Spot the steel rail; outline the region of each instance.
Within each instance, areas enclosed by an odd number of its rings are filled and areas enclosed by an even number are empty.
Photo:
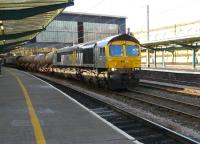
[[[184,115],[190,118],[193,118],[197,120],[200,120],[200,117],[189,113],[185,112],[172,108],[168,107],[169,106],[164,106],[157,103],[148,101],[141,98],[132,97],[128,95],[122,94],[117,92],[113,92],[114,94],[122,96],[125,98],[128,97],[129,99],[136,100],[141,102],[146,103],[150,105],[151,105],[165,109],[172,111],[176,113]],[[135,93],[142,94],[148,96],[152,96],[152,95],[144,93],[137,91],[139,92],[135,92]],[[133,90],[129,90],[132,91],[133,93]]]
[[[161,85],[157,84],[154,84],[146,82],[140,82],[139,85],[140,86],[144,87],[157,89],[161,90],[174,94],[181,94],[185,96],[198,96],[196,97],[200,96],[200,95],[197,95],[193,93],[185,92],[176,91],[177,88],[177,90],[181,89],[181,88],[173,86],[168,86],[160,84]],[[165,89],[168,88],[170,89]],[[194,90],[195,92],[195,89]]]

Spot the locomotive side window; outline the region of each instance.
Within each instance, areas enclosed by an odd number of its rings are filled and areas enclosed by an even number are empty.
[[[111,45],[109,51],[110,49],[110,56],[123,56],[123,46],[121,45]]]
[[[139,48],[137,46],[133,45],[127,45],[126,48],[126,55],[129,56],[138,56],[139,54]]]
[[[57,62],[61,62],[61,54],[59,52],[57,55]]]
[[[93,52],[93,48],[88,48],[90,49],[84,49],[83,52],[83,64],[94,64],[94,57]]]
[[[105,56],[105,47],[101,48],[100,49],[100,56]]]
[[[103,47],[102,50],[102,56],[105,56],[105,47]]]

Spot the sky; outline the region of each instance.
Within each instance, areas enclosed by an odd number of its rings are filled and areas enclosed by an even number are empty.
[[[164,27],[162,26],[172,25],[199,20],[200,20],[200,0],[74,0],[75,4],[74,6],[66,8],[65,11],[80,12],[111,15],[116,15],[123,16],[127,17],[127,28],[129,27],[133,32],[145,30],[147,29],[147,5],[149,5],[150,17],[150,29],[153,28]]]

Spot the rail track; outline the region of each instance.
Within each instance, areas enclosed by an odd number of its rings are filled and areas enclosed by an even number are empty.
[[[129,89],[128,92],[122,94],[117,92],[118,93],[114,92],[114,93],[121,96],[129,98],[129,99],[137,101],[141,103],[145,103],[155,107],[162,108],[167,111],[170,111],[178,115],[181,115],[193,120],[200,121],[200,106],[180,101],[173,99],[168,98],[161,96],[155,95],[140,91],[131,89]],[[133,95],[134,92],[134,97]]]
[[[161,79],[159,78],[152,78],[148,77],[147,80],[154,81],[163,82],[177,84],[189,86],[193,87],[192,86],[196,87],[194,86],[196,86],[200,87],[200,85],[197,81],[196,83],[194,79],[192,81],[192,79],[189,81],[185,81],[181,80],[169,79],[171,80],[162,78]]]
[[[187,87],[191,87],[191,88],[181,88],[177,86],[178,87],[167,85],[165,85],[159,84],[159,81],[158,84],[144,82],[143,81],[139,83],[139,86],[147,88],[162,90],[170,93],[180,94],[188,96],[198,96],[196,97],[200,96],[200,87],[199,90],[193,89],[192,88],[192,87],[191,86],[187,86]]]
[[[169,91],[168,90],[168,89],[179,90],[181,90],[181,88],[179,88],[172,86],[166,86],[159,84],[161,85],[157,84],[154,84],[145,82],[141,82],[140,81],[139,86],[144,87],[156,89]],[[169,92],[171,92],[170,90]]]
[[[98,99],[95,98],[91,95],[86,94],[78,90],[73,89],[65,86],[65,85],[42,78],[43,79],[53,85],[79,102],[86,107],[117,127],[136,139],[137,140],[142,143],[149,144],[186,144],[184,143],[191,144],[197,144],[198,142],[191,139],[182,135],[150,121],[146,119],[137,116],[116,106],[110,104],[109,102]]]

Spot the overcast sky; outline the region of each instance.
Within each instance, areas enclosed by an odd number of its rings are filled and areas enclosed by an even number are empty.
[[[67,8],[66,11],[82,12],[91,13],[114,15],[126,16],[127,18],[127,27],[131,27],[131,31],[137,31],[144,30],[146,29],[146,25],[147,13],[146,7],[149,3],[150,9],[150,27],[152,28],[175,24],[180,23],[188,22],[196,20],[200,20],[200,0],[74,0],[75,4],[74,6],[70,7]]]

